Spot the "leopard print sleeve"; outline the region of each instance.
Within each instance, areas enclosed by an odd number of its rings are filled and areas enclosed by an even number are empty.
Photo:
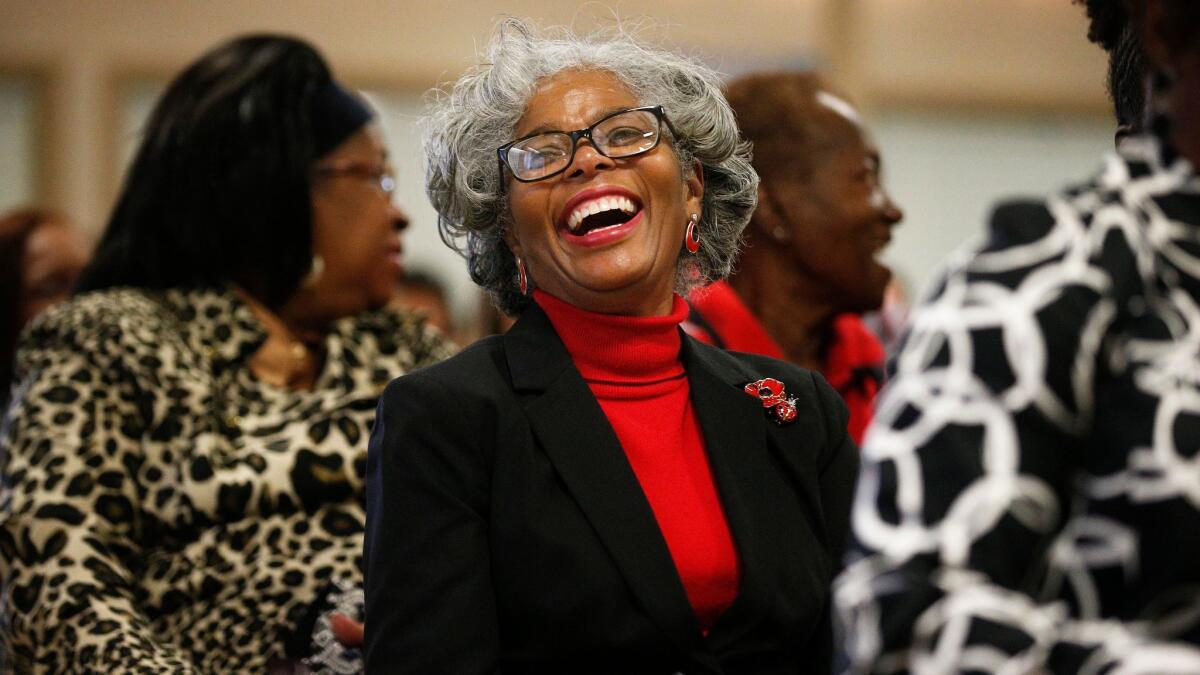
[[[410,324],[410,336],[407,341],[412,347],[414,359],[412,369],[416,369],[439,362],[455,354],[459,349],[458,345],[437,329],[426,322],[422,321],[416,324]]]
[[[141,516],[136,472],[141,464],[139,445],[153,397],[141,389],[122,360],[118,332],[82,321],[69,308],[35,324],[18,361],[19,383],[0,438],[0,579],[4,579],[0,621],[5,645],[0,646],[0,665],[5,672],[193,672],[193,665],[175,649],[157,638],[140,606],[132,571],[139,564],[139,535],[154,525]]]

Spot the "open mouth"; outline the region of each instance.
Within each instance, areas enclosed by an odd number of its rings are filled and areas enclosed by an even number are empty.
[[[627,224],[639,214],[641,207],[631,198],[621,195],[609,195],[585,201],[575,206],[565,218],[565,226],[569,233],[576,236],[584,236],[595,231]]]

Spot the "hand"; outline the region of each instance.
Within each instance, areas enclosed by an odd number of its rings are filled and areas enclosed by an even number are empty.
[[[364,642],[364,624],[350,618],[344,614],[338,613],[333,613],[330,617],[330,622],[331,628],[336,638],[346,647],[361,647]]]

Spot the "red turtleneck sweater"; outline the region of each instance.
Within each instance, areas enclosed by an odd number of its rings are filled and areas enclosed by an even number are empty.
[[[689,383],[680,358],[681,336],[678,325],[689,315],[687,303],[677,295],[670,316],[638,317],[599,314],[583,310],[536,289],[533,298],[543,308],[612,426],[650,504],[696,616],[705,635],[737,596],[739,572],[737,556],[709,465],[702,436],[689,395]]]

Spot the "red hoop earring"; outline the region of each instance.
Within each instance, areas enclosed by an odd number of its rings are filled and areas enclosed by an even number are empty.
[[[685,246],[688,252],[693,254],[697,253],[700,248],[700,241],[698,229],[699,214],[693,212],[689,220],[685,234]]]
[[[528,276],[523,261],[519,256],[515,256],[517,267],[519,288],[521,295],[528,295]]]

